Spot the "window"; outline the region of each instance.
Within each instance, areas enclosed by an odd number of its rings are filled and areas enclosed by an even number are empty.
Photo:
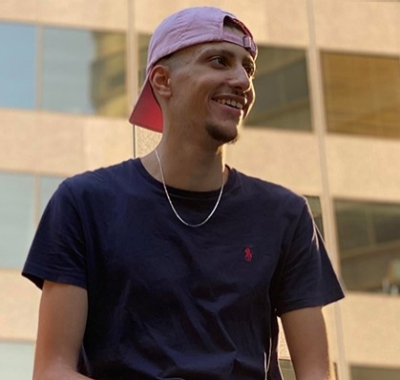
[[[92,114],[115,117],[127,117],[126,56],[126,37],[124,33],[59,28],[42,26],[35,27],[31,25],[0,23],[0,43],[2,47],[0,51],[0,107],[35,108],[51,111],[84,114]]]
[[[12,380],[31,379],[33,370],[34,347],[34,343],[10,342],[0,342],[0,378],[3,379]]]
[[[257,59],[257,71],[254,83],[256,94],[256,101],[246,121],[246,125],[267,127],[280,129],[303,130],[312,130],[307,67],[305,50],[297,49],[259,46],[259,53]]]
[[[72,113],[95,114],[110,116],[125,116],[127,112],[126,81],[126,67],[125,60],[126,54],[125,35],[118,33],[100,32],[44,27],[43,32],[43,86],[42,109]]]
[[[138,39],[139,53],[139,84],[140,88],[143,85],[146,78],[146,71],[147,61],[148,47],[150,40],[150,35],[142,34],[140,34]]]
[[[306,196],[308,202],[312,212],[313,217],[318,229],[321,233],[322,235],[324,234],[323,225],[322,212],[321,205],[319,197],[313,196]]]
[[[279,362],[280,368],[284,379],[287,380],[295,380],[295,375],[292,363],[290,360],[284,359],[280,359]]]
[[[47,204],[50,199],[59,186],[63,179],[64,178],[56,177],[43,176],[41,177],[40,178],[40,192],[39,190],[40,200],[39,206],[40,211],[40,215],[42,215]]]
[[[32,175],[11,173],[0,173],[0,267],[13,268],[22,268],[35,232],[36,226],[41,215],[48,201],[63,178],[55,177],[36,177]]]
[[[32,25],[0,23],[0,107],[21,108],[31,109],[35,108],[36,96],[36,41],[36,28]]]
[[[327,127],[329,132],[392,138],[400,138],[400,57],[386,57],[324,52],[321,57],[326,111]]]
[[[385,292],[391,294],[398,294],[400,290],[400,204],[372,203],[335,200],[335,207],[342,273],[345,284],[349,290],[376,292]]]
[[[16,174],[9,174],[1,173],[0,179],[0,266],[11,268],[21,268],[29,248],[30,243],[33,237],[35,229],[34,186],[34,180],[33,176]]]
[[[351,366],[351,376],[352,380],[398,380],[400,377],[400,368],[387,368],[371,367]]]

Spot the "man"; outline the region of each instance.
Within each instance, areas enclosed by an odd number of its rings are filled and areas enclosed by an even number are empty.
[[[145,157],[67,179],[55,193],[44,214],[22,273],[43,288],[35,360],[34,379],[154,380],[159,379],[243,380],[280,379],[276,349],[278,335],[277,316],[281,317],[297,378],[301,380],[330,380],[327,340],[321,307],[343,296],[304,198],[274,184],[248,177],[223,163],[223,145],[237,139],[239,125],[254,103],[253,80],[257,50],[250,31],[231,14],[215,8],[202,7],[186,9],[171,16],[158,27],[150,42],[146,82],[131,116],[131,122],[163,133],[159,147]]]

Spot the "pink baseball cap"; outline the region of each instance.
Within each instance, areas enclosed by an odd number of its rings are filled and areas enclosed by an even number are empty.
[[[162,58],[187,47],[202,43],[224,41],[236,44],[247,49],[255,59],[257,55],[257,46],[254,41],[251,33],[247,27],[232,14],[215,7],[193,7],[185,9],[173,14],[164,20],[157,28],[152,36],[149,44],[147,65],[146,72],[146,79],[129,120],[133,124],[147,128],[155,131],[162,132],[163,126],[163,119],[161,109],[153,93],[149,79],[149,75],[154,65]],[[245,36],[241,36],[233,32],[228,28],[224,28],[224,22],[227,17],[243,30]]]

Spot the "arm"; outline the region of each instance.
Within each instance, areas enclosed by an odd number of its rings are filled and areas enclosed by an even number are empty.
[[[296,380],[332,380],[333,378],[330,369],[330,363],[326,329],[321,307],[311,307],[285,313],[281,317],[287,343],[296,375]]]
[[[77,373],[77,366],[79,350],[81,346],[86,324],[88,305],[86,289],[71,285],[44,281],[39,313],[39,322],[34,367],[33,380],[83,380],[88,378]]]

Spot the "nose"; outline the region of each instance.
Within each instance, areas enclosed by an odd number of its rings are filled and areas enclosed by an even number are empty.
[[[231,81],[230,81],[232,88],[233,88],[237,91],[239,91],[244,94],[246,93],[253,92],[253,81],[246,70],[243,66],[238,64],[233,68],[232,72]]]
[[[242,65],[238,65],[231,73],[230,85],[233,90],[234,94],[246,99],[246,109],[249,110],[252,106],[255,100],[255,94],[253,84],[253,78],[249,75],[247,71]]]

